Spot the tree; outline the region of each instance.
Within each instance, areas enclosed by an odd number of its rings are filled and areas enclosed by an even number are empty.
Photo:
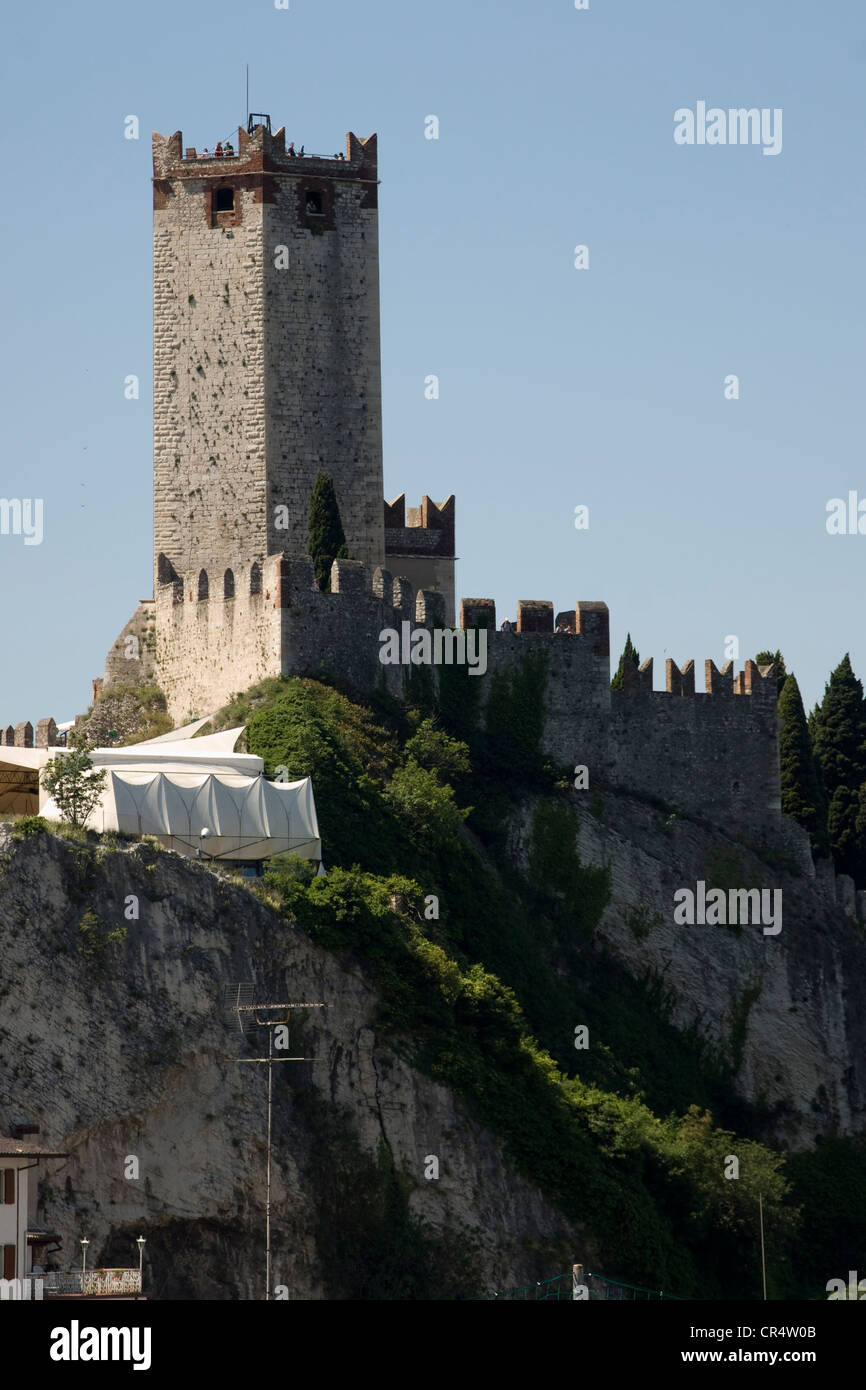
[[[72,733],[70,737],[68,751],[59,751],[43,770],[41,776],[42,786],[57,805],[63,820],[74,826],[83,826],[99,800],[107,778],[107,770],[93,772],[87,741],[83,736]]]
[[[863,855],[856,828],[859,809],[859,792],[841,785],[835,789],[829,801],[827,823],[828,835],[836,873],[844,873],[853,877],[859,886],[864,882]]]
[[[837,871],[851,874],[860,885],[866,883],[866,848],[856,829],[861,788],[866,778],[866,706],[862,684],[853,672],[848,653],[832,673],[820,706],[814,711],[810,721],[814,751],[821,770],[828,806],[828,831],[831,851]]]
[[[460,777],[471,771],[467,744],[453,738],[437,727],[435,720],[429,718],[421,722],[414,734],[405,745],[405,756],[413,759],[424,768],[437,774],[444,782]]]
[[[385,791],[386,798],[404,820],[414,836],[426,838],[435,847],[452,844],[459,829],[470,813],[471,808],[459,808],[451,786],[440,782],[435,772],[422,767],[413,757],[407,757],[403,766],[397,768]]]
[[[761,651],[754,657],[755,663],[759,667],[772,665],[776,666],[777,682],[777,695],[781,697],[781,692],[787,678],[786,666],[781,652],[778,648],[775,652]]]
[[[827,832],[827,809],[820,772],[814,755],[799,687],[794,674],[790,673],[785,679],[779,695],[778,710],[780,726],[780,759],[782,810],[809,832],[812,850],[823,857],[830,853]]]
[[[611,689],[621,691],[625,689],[625,663],[632,660],[635,666],[639,667],[640,659],[639,654],[632,642],[628,632],[625,647],[619,661],[618,669],[611,681]]]
[[[333,483],[329,473],[319,471],[311,495],[308,518],[308,552],[313,561],[316,580],[321,591],[329,591],[331,566],[335,558],[348,558],[344,533]]]
[[[729,1279],[732,1268],[746,1290],[759,1291],[761,1284],[759,1205],[760,1198],[766,1242],[768,1282],[772,1296],[779,1287],[800,1224],[801,1210],[791,1204],[784,1156],[757,1142],[715,1127],[710,1114],[693,1104],[682,1117],[671,1116],[663,1125],[671,1172],[682,1176],[691,1188],[688,1222],[695,1241],[703,1243]],[[737,1178],[724,1176],[731,1156],[740,1160]]]

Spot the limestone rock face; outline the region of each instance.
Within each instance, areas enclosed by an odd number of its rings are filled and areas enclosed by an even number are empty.
[[[682,1027],[698,1021],[710,1044],[738,1060],[736,1090],[748,1101],[764,1100],[772,1109],[767,1137],[787,1148],[810,1148],[818,1135],[855,1132],[866,1127],[866,930],[838,900],[830,867],[813,865],[805,832],[785,818],[777,847],[757,856],[743,843],[686,816],[668,815],[642,801],[604,791],[600,816],[590,813],[590,791],[581,792],[578,851],[584,864],[610,865],[612,894],[597,935],[638,979],[653,973],[662,978],[675,999],[672,1021]],[[782,926],[778,934],[764,934],[761,926],[679,925],[674,922],[675,892],[685,887],[695,891],[699,879],[712,886],[781,890]],[[526,871],[534,805],[529,801],[511,826],[511,853]]]
[[[330,1107],[345,1107],[362,1150],[375,1155],[382,1143],[415,1181],[409,1207],[433,1226],[477,1241],[484,1282],[490,1291],[566,1270],[574,1258],[595,1259],[594,1247],[509,1166],[493,1136],[468,1118],[450,1092],[417,1072],[383,1043],[374,1027],[378,999],[358,967],[342,964],[240,886],[144,842],[98,852],[44,833],[15,842],[6,826],[0,828],[0,1056],[0,1134],[22,1123],[40,1123],[40,1139],[68,1148],[69,1159],[44,1161],[40,1223],[63,1236],[63,1249],[50,1258],[62,1269],[77,1269],[82,1235],[91,1239],[88,1265],[137,1265],[136,1236],[147,1237],[145,1278],[152,1297],[258,1300],[264,1293],[266,1068],[237,1062],[266,1052],[265,1032],[252,1026],[244,1038],[224,1014],[224,986],[250,980],[256,999],[323,1002],[327,1007],[309,1011],[289,1051],[312,1059],[274,1068],[273,1285],[285,1285],[291,1298],[326,1298],[326,1280],[316,1242],[317,1136],[304,1120],[303,1091],[312,1084]],[[424,1180],[425,1159],[439,1159],[439,1179]]]

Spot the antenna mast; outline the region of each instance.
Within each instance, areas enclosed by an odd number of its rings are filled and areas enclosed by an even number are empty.
[[[227,1003],[231,994],[235,995],[234,1001],[229,1006],[236,1016],[238,1027],[242,1035],[250,1014],[254,1015],[256,1025],[268,1028],[268,1057],[240,1058],[238,1064],[268,1065],[267,1151],[266,1182],[266,1254],[265,1301],[269,1301],[271,1292],[271,1162],[272,1140],[272,1096],[273,1064],[281,1062],[299,1062],[311,1059],[298,1056],[273,1057],[274,1028],[288,1026],[291,1010],[296,1009],[325,1007],[324,1003],[286,1002],[256,1004],[251,1002],[252,984],[237,984],[226,989]],[[281,1016],[271,1019],[258,1015],[277,1012]]]

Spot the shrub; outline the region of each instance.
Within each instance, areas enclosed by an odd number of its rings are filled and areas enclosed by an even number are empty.
[[[452,788],[439,782],[435,772],[426,769],[410,757],[403,766],[396,770],[386,790],[386,797],[415,835],[428,836],[434,844],[444,844],[454,838],[470,811],[458,808]]]
[[[79,954],[89,961],[102,961],[110,950],[125,943],[128,935],[126,926],[108,930],[92,910],[88,910],[81,918],[78,928],[79,933],[78,950]]]
[[[463,776],[470,771],[469,752],[466,744],[451,737],[436,727],[434,719],[428,718],[422,721],[413,736],[404,745],[404,754],[425,769],[436,774],[446,781]]]
[[[48,833],[50,828],[47,821],[39,815],[32,816],[21,816],[13,823],[12,838],[19,840],[41,834]]]

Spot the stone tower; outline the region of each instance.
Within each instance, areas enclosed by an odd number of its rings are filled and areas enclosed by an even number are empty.
[[[154,193],[154,548],[156,585],[181,584],[190,574],[216,598],[226,585],[249,592],[268,554],[305,554],[309,497],[318,470],[325,469],[333,478],[350,555],[374,567],[384,562],[376,137],[347,136],[345,158],[294,157],[286,151],[285,134],[258,124],[249,135],[241,128],[232,157],[206,158],[182,146],[182,134],[153,137]]]
[[[207,156],[183,145],[181,133],[153,136],[154,274],[154,600],[142,600],[109,652],[102,691],[118,684],[159,685],[176,722],[215,711],[234,695],[267,676],[364,671],[379,629],[418,603],[454,623],[454,497],[406,508],[403,494],[387,505],[383,499],[376,138],[347,135],[345,156],[300,155],[286,148],[284,129],[271,134],[269,117],[253,118],[229,156]],[[319,595],[306,556],[309,498],[320,469],[333,479],[349,554],[329,596]]]

